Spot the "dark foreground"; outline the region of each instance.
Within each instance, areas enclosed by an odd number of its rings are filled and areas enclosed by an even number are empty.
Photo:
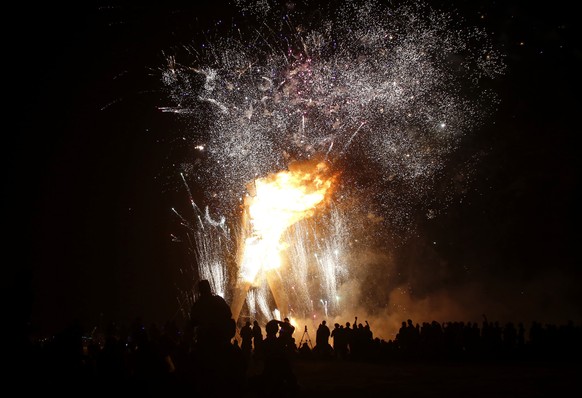
[[[299,397],[342,397],[347,396],[358,397],[488,397],[556,397],[562,394],[582,391],[582,368],[579,363],[546,363],[538,362],[516,363],[482,363],[404,362],[378,364],[362,362],[310,361],[298,361],[294,364],[300,387]]]
[[[112,393],[128,396],[145,396],[220,397],[227,396],[243,398],[340,397],[362,398],[367,397],[416,397],[485,398],[508,397],[516,398],[537,397],[566,397],[582,390],[582,368],[580,360],[558,361],[447,361],[405,360],[376,362],[327,359],[303,359],[297,358],[290,363],[298,384],[298,391],[290,391],[285,384],[277,385],[266,393],[263,382],[259,381],[263,363],[251,361],[247,370],[245,380],[238,386],[233,377],[227,376],[218,381],[203,376],[197,371],[168,373],[161,377],[153,375],[106,378],[74,372],[64,372],[50,365],[39,372],[31,373],[25,372],[17,382],[22,392],[92,395],[103,396]]]
[[[532,327],[529,340],[525,340],[525,328],[520,328],[521,333],[509,333],[516,329],[484,326],[482,331],[472,325],[469,330],[460,323],[450,323],[443,329],[437,322],[420,328],[410,322],[410,330],[419,334],[407,334],[408,326],[402,328],[394,341],[357,338],[365,335],[353,334],[348,351],[341,333],[335,336],[333,348],[325,338],[311,349],[306,342],[297,347],[292,339],[271,333],[269,338],[248,340],[240,347],[237,339],[211,344],[195,343],[192,335],[181,332],[170,324],[161,331],[155,328],[146,329],[140,322],[129,335],[112,328],[106,335],[86,338],[79,327],[73,327],[51,338],[25,341],[15,362],[7,361],[9,371],[16,371],[16,376],[7,378],[16,384],[21,395],[83,395],[106,396],[112,394],[128,396],[277,398],[298,397],[451,397],[560,397],[581,391],[582,330],[571,323],[563,327]]]

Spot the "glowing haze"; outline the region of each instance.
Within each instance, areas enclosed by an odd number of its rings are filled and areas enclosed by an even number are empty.
[[[390,7],[374,2],[333,2],[334,6],[302,7],[289,3],[236,1],[238,15],[229,22],[216,21],[215,30],[205,32],[205,37],[167,56],[168,65],[161,73],[172,105],[159,108],[177,115],[187,127],[180,140],[188,146],[188,157],[180,160],[179,170],[187,186],[203,193],[206,211],[202,212],[192,200],[195,223],[180,215],[192,245],[194,277],[210,279],[216,292],[223,292],[238,315],[264,319],[285,313],[299,319],[349,320],[356,311],[369,319],[383,311],[406,313],[407,309],[394,304],[401,282],[389,281],[395,268],[389,251],[395,237],[410,235],[418,214],[433,218],[469,184],[473,158],[459,163],[455,176],[445,173],[445,168],[468,134],[485,121],[497,102],[494,94],[484,87],[504,70],[502,56],[492,47],[485,31],[466,25],[459,16],[433,9],[420,1]],[[388,280],[388,285],[362,287],[363,281]],[[221,214],[221,221],[211,214]]]

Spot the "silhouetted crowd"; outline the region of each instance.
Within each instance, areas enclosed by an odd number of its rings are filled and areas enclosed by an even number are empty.
[[[64,391],[68,388],[81,388],[96,392],[153,393],[184,392],[206,397],[232,395],[266,397],[296,396],[301,387],[292,366],[297,361],[365,361],[380,363],[401,361],[577,361],[582,351],[582,328],[572,322],[560,325],[532,322],[527,330],[523,323],[501,325],[484,318],[481,324],[473,322],[427,322],[416,324],[410,319],[403,322],[395,338],[387,341],[376,337],[367,321],[362,324],[355,318],[354,322],[335,323],[331,329],[323,319],[316,331],[316,338],[313,346],[306,326],[299,334],[288,319],[270,321],[263,327],[256,321],[246,321],[239,329],[231,316],[230,310],[222,298],[211,293],[209,285],[203,281],[199,287],[201,294],[192,308],[190,324],[182,328],[173,321],[168,321],[161,327],[155,324],[146,325],[138,316],[125,331],[113,322],[104,330],[87,331],[78,322],[54,336],[29,342],[23,360],[22,375],[35,375],[21,390]]]

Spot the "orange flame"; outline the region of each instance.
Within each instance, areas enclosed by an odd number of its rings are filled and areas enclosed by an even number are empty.
[[[313,216],[317,208],[326,203],[326,199],[330,196],[331,190],[334,180],[334,176],[330,176],[329,169],[325,162],[303,162],[291,164],[288,171],[283,171],[266,177],[255,180],[249,191],[254,193],[245,198],[245,211],[250,227],[245,238],[240,270],[241,279],[249,283],[255,283],[259,272],[279,268],[281,264],[281,252],[288,246],[280,240],[284,232],[291,226],[299,221]]]

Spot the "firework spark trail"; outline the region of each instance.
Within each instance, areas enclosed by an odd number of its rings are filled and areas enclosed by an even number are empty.
[[[322,277],[322,281],[326,310],[326,318],[328,314],[327,308],[331,304],[331,309],[334,314],[339,310],[337,303],[337,298],[339,294],[338,290],[340,282],[346,280],[349,274],[345,266],[344,259],[347,244],[346,233],[348,229],[344,222],[345,218],[340,215],[337,209],[332,209],[329,224],[332,230],[327,232],[327,236],[322,239],[318,239],[318,253],[316,253],[317,262],[320,268],[319,271]]]
[[[299,223],[289,231],[285,241],[296,243],[289,247],[287,254],[293,263],[289,275],[290,281],[287,285],[287,294],[291,297],[295,297],[293,311],[296,316],[298,315],[303,318],[307,318],[313,314],[313,307],[311,301],[310,287],[308,282],[310,279],[309,271],[313,255],[311,249],[309,242],[310,229],[307,223]]]
[[[391,226],[411,223],[415,208],[427,207],[439,199],[432,196],[433,188],[449,158],[458,148],[463,137],[485,120],[496,104],[494,94],[481,88],[481,83],[504,72],[503,58],[490,44],[486,33],[476,28],[464,26],[461,19],[452,14],[435,10],[420,1],[390,8],[375,2],[345,2],[328,16],[310,20],[296,11],[280,15],[268,1],[248,2],[240,0],[236,2],[248,18],[257,18],[253,28],[246,32],[237,21],[233,23],[232,33],[226,33],[189,51],[195,57],[182,66],[171,56],[161,77],[175,105],[162,110],[176,113],[194,127],[191,138],[193,147],[203,140],[206,158],[203,163],[191,168],[208,194],[219,199],[218,210],[229,215],[237,206],[248,182],[286,168],[290,159],[309,159],[321,153],[333,165],[346,156],[361,169],[373,171],[378,177],[377,188],[366,192],[384,213],[381,218]],[[223,247],[198,243],[198,256],[203,268],[213,258],[225,256],[218,251]],[[306,237],[298,237],[294,261],[300,270],[307,269]],[[326,255],[318,254],[320,263],[335,264],[332,256],[334,233],[323,238]],[[351,188],[344,187],[343,198],[362,197],[359,176],[355,170],[355,182]],[[327,278],[332,278],[326,264],[321,269]],[[343,224],[348,230],[354,222],[345,220]],[[398,192],[383,188],[398,185]],[[211,239],[207,233],[196,240]]]
[[[256,290],[254,289],[250,289],[247,294],[246,301],[248,308],[249,313],[249,317],[252,318],[256,319],[257,317],[257,303]]]
[[[257,296],[257,303],[260,310],[257,314],[257,319],[271,319],[272,315],[272,310],[269,304],[268,296],[269,298],[267,283],[263,282],[259,287],[257,291],[258,295]]]
[[[230,230],[227,225],[224,217],[217,221],[211,218],[208,206],[203,214],[194,201],[189,187],[183,175],[182,176],[183,182],[187,191],[193,215],[196,221],[196,225],[192,225],[187,219],[174,209],[172,209],[173,213],[178,216],[181,221],[181,225],[186,228],[188,240],[192,243],[189,244],[194,247],[194,262],[192,265],[192,270],[197,279],[208,279],[214,292],[224,297],[227,292],[228,277],[226,259],[233,249],[232,248],[233,241],[230,235]],[[183,293],[184,297],[191,297],[188,291]],[[193,304],[186,299],[188,305]],[[220,256],[215,255],[222,252]]]

